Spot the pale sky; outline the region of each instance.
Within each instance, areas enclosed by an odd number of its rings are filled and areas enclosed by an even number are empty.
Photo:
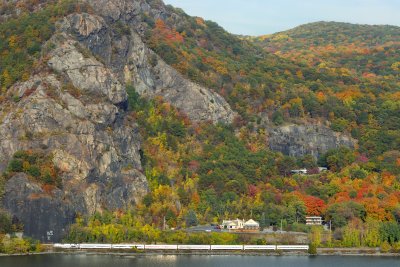
[[[319,21],[331,21],[346,22],[362,24],[386,24],[400,26],[400,0],[164,0],[165,3],[181,8],[188,14],[194,16],[199,16],[205,19],[215,21],[231,33],[249,35],[259,35],[273,33],[289,29],[305,23]]]

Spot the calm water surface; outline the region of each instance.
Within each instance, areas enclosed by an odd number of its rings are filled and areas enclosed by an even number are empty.
[[[34,256],[0,257],[0,267],[79,267],[83,266],[88,267],[121,267],[130,266],[153,267],[216,267],[252,267],[260,266],[287,267],[291,266],[300,267],[310,266],[321,267],[376,267],[400,267],[400,258],[391,257],[341,256],[318,256],[314,257],[300,256],[237,256],[233,255],[229,256],[198,256],[194,255],[186,256],[155,256],[145,255],[124,257],[107,255],[37,255]]]

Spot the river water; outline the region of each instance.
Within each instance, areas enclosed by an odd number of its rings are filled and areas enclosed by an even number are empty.
[[[0,257],[0,267],[79,267],[83,266],[88,267],[122,267],[129,266],[152,267],[253,267],[263,266],[280,267],[314,267],[376,267],[400,267],[400,258],[392,257],[346,256],[235,256],[237,255],[224,256],[174,255],[156,256],[150,255],[128,256],[100,255],[69,255],[58,254],[54,255],[14,256]]]

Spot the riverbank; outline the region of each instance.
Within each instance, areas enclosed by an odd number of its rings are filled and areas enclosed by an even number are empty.
[[[0,257],[9,256],[19,256],[42,255],[58,255],[56,254],[65,255],[107,255],[120,257],[155,256],[166,255],[164,256],[175,255],[180,255],[213,256],[213,255],[220,256],[363,256],[386,257],[400,257],[400,253],[381,253],[378,248],[319,248],[317,251],[317,255],[311,255],[307,252],[301,251],[280,251],[276,252],[240,251],[128,251],[121,251],[77,250],[67,250],[57,251],[51,250],[43,252],[20,254],[0,254]]]

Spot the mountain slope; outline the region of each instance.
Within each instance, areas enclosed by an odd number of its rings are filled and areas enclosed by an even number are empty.
[[[170,7],[162,20],[144,16],[145,27],[143,31],[143,36],[151,47],[168,62],[188,78],[209,85],[222,95],[240,115],[236,122],[254,129],[274,127],[269,123],[259,123],[273,120],[274,124],[290,123],[304,124],[322,121],[338,132],[349,133],[360,142],[361,150],[371,156],[376,156],[385,151],[399,147],[397,131],[391,131],[398,124],[396,104],[389,110],[382,105],[395,98],[398,91],[398,72],[393,72],[392,65],[387,76],[377,75],[349,70],[344,67],[333,68],[325,64],[315,65],[269,53],[264,53],[254,46],[229,34],[213,23],[190,17]],[[395,41],[397,37],[388,35],[387,39]],[[396,32],[396,27],[389,27],[391,32]],[[384,136],[377,134],[380,128]],[[389,51],[397,53],[395,48]]]
[[[381,221],[394,219],[399,196],[398,164],[399,152],[398,97],[397,76],[372,77],[320,68],[264,51],[260,47],[226,32],[215,23],[192,17],[157,0],[84,0],[78,6],[76,1],[42,1],[18,15],[12,11],[0,28],[7,39],[0,44],[1,55],[18,55],[23,59],[17,67],[9,60],[0,66],[1,79],[0,170],[5,173],[0,180],[0,198],[4,187],[5,193],[1,203],[25,225],[26,233],[42,240],[53,241],[60,239],[74,219],[78,219],[71,236],[75,235],[74,242],[90,242],[103,238],[112,220],[121,221],[121,213],[128,212],[130,227],[149,229],[162,225],[164,220],[171,227],[185,227],[188,214],[195,215],[200,222],[207,223],[227,217],[253,217],[265,225],[276,224],[283,218],[291,224],[309,214],[339,217],[343,227],[351,219],[365,220],[364,214]],[[293,168],[307,168],[315,174],[317,158],[333,172],[311,175],[287,177]],[[42,24],[49,34],[36,36]],[[363,214],[346,212],[355,205]],[[360,140],[360,149],[351,135]],[[90,232],[81,226],[87,222]],[[267,149],[272,148],[288,155]]]
[[[400,43],[400,27],[385,25],[387,26],[358,25],[354,24],[331,22],[317,22],[300,26],[287,31],[250,39],[268,51],[276,53],[284,57],[297,61],[303,62],[309,65],[322,68],[331,68],[346,71],[351,75],[367,75],[390,76],[398,77],[398,70],[397,65],[400,60],[400,55],[399,51]]]
[[[126,111],[128,96],[125,89],[127,84],[134,84],[144,96],[161,96],[173,104],[194,121],[229,122],[233,120],[234,114],[223,98],[207,89],[186,80],[145,46],[133,29],[121,36],[115,26],[107,24],[102,17],[85,13],[70,15],[59,21],[53,34],[43,47],[42,54],[36,56],[41,60],[36,62],[35,74],[8,88],[3,92],[0,150],[1,172],[6,171],[6,182],[4,192],[4,206],[25,225],[26,234],[42,240],[59,240],[65,233],[66,226],[72,223],[77,214],[91,214],[99,210],[125,209],[138,203],[149,189],[143,171],[140,154],[142,143],[138,127]],[[60,8],[59,4],[50,4],[37,12],[45,13]],[[102,50],[104,58],[94,56],[85,44],[90,44],[93,51]],[[54,232],[54,236],[45,236],[50,231]],[[9,44],[3,49],[12,49]],[[99,44],[92,40],[100,40]],[[33,13],[27,16],[37,16]]]
[[[331,127],[338,131],[346,129],[352,132],[352,136],[358,139],[362,151],[370,155],[378,155],[386,150],[398,149],[399,125],[398,114],[398,96],[400,89],[400,74],[398,66],[400,61],[399,47],[400,43],[400,27],[392,26],[381,26],[359,25],[331,22],[318,22],[300,26],[288,31],[266,36],[247,39],[256,45],[278,56],[316,69],[322,75],[334,76],[339,83],[345,83],[345,80],[358,80],[354,84],[346,86],[341,85],[329,86],[316,92],[317,101],[324,102],[329,98],[336,97],[344,106],[338,110],[330,110],[328,119],[332,122]],[[314,106],[312,113],[318,107]]]

